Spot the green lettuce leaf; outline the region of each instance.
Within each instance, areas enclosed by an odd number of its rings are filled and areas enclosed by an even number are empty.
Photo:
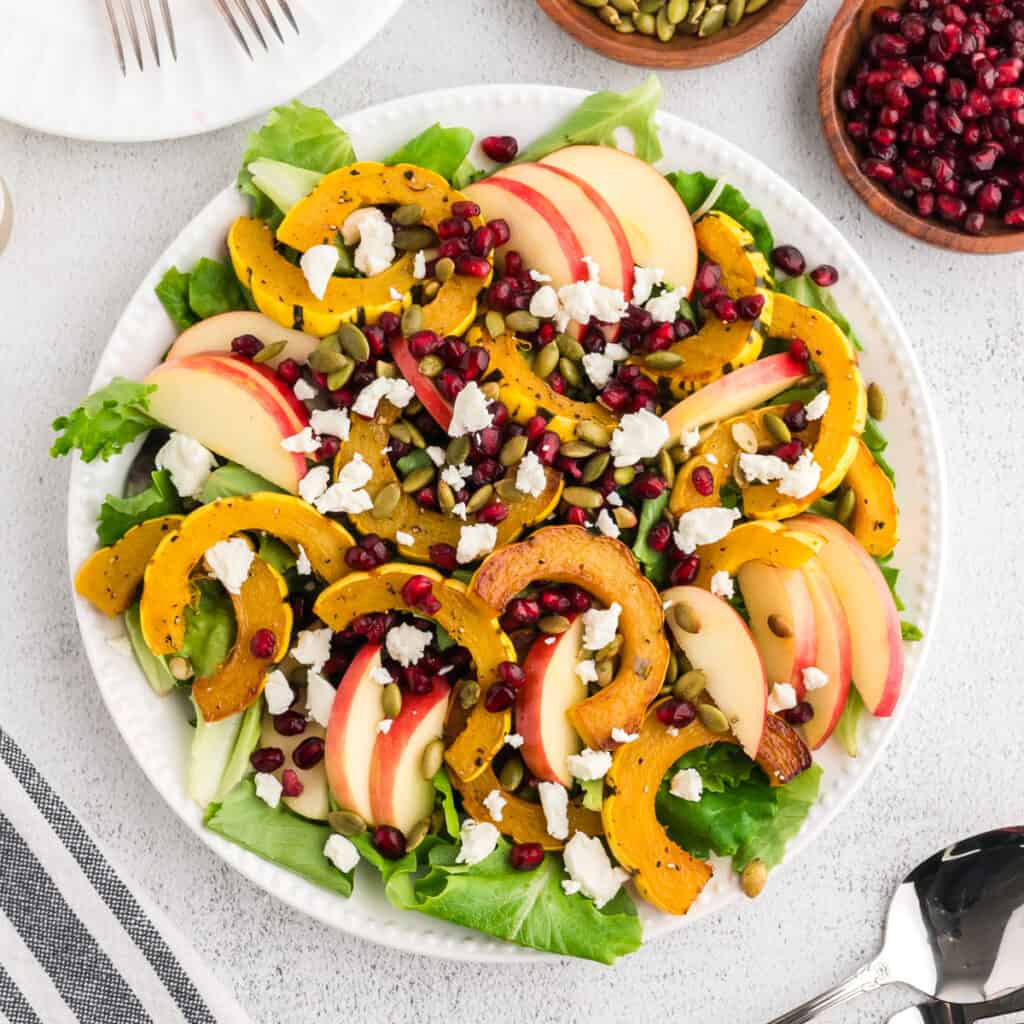
[[[585,780],[580,780],[580,786],[583,791],[582,805],[587,809],[598,813],[601,811],[603,803],[604,779]]]
[[[190,274],[181,272],[173,265],[165,273],[155,289],[156,294],[174,324],[182,331],[196,323],[198,318],[192,310],[189,301]]]
[[[166,657],[152,654],[143,636],[141,626],[139,605],[137,601],[125,612],[124,619],[129,641],[136,659],[153,691],[159,696],[163,696],[173,691],[179,684],[169,669]]]
[[[319,172],[307,170],[280,161],[261,158],[250,163],[247,168],[251,176],[253,185],[268,198],[269,198],[281,213],[287,214],[294,205],[310,194],[324,176]]]
[[[454,792],[446,769],[443,765],[433,778],[432,782],[440,802],[444,817],[445,829],[451,839],[455,839],[459,836],[460,828],[460,821],[455,802]]]
[[[148,386],[120,377],[115,377],[109,384],[90,395],[70,414],[56,418],[52,424],[53,429],[62,433],[55,440],[50,450],[51,457],[62,456],[79,449],[83,461],[90,462],[99,457],[106,461],[141,434],[159,425],[148,413],[148,395],[156,390],[155,386]]]
[[[453,182],[457,174],[466,175],[466,171],[462,169],[474,142],[474,135],[470,130],[462,127],[442,127],[439,123],[435,123],[407,142],[383,161],[389,165],[407,163],[426,168]]]
[[[851,325],[839,308],[837,303],[830,290],[817,285],[807,274],[786,279],[777,284],[777,289],[802,304],[824,313],[832,319],[847,337],[856,350],[862,350],[862,345]]]
[[[775,867],[782,861],[788,842],[797,835],[819,794],[822,772],[819,765],[815,764],[786,785],[774,788],[778,808],[774,818],[744,843],[733,857],[733,865],[737,871],[742,871],[752,860],[759,859],[769,868]]]
[[[923,639],[924,635],[922,630],[914,624],[905,620],[901,620],[901,636],[904,642],[917,642]]]
[[[648,542],[650,530],[662,517],[670,496],[667,490],[656,498],[643,500],[633,551],[646,576],[658,585],[662,585],[666,582],[668,573],[668,559],[666,552],[658,552],[651,548]]]
[[[208,678],[226,660],[234,644],[236,629],[233,607],[226,593],[220,585],[209,579],[198,582],[199,601],[185,609],[186,624],[183,645],[179,653],[190,661],[198,678]]]
[[[235,463],[228,463],[212,472],[203,487],[200,500],[205,504],[220,498],[240,496],[260,492],[274,492],[283,493],[281,488],[262,477]]]
[[[168,472],[164,470],[158,470],[151,473],[152,484],[141,492],[130,497],[107,496],[98,512],[97,533],[101,546],[108,546],[116,542],[131,528],[145,521],[161,516],[175,514],[181,511],[181,503]]]
[[[264,859],[287,869],[322,887],[347,898],[352,892],[352,874],[339,871],[323,854],[323,848],[332,831],[331,827],[301,817],[291,812],[282,803],[273,809],[256,795],[254,782],[247,778],[225,796],[222,802],[209,804],[205,817],[205,827]]]
[[[517,162],[536,161],[557,150],[571,145],[584,144],[616,145],[616,129],[628,129],[632,135],[635,155],[651,164],[661,159],[662,151],[654,118],[663,92],[655,74],[635,89],[622,93],[602,91],[591,94],[581,104],[553,129],[536,140],[517,157]]]
[[[260,559],[266,562],[274,569],[283,576],[296,566],[297,555],[283,542],[267,534],[263,534],[260,539],[257,555]]]
[[[739,190],[727,183],[710,209],[718,210],[730,216],[750,232],[758,248],[767,258],[774,246],[773,234],[762,212],[751,206]],[[692,214],[705,203],[718,181],[700,172],[687,172],[678,171],[665,175]]]
[[[196,265],[190,274],[189,289],[189,305],[198,319],[204,319],[227,312],[248,309],[249,305],[233,269],[230,265],[203,257]]]
[[[888,441],[877,420],[869,416],[866,421],[865,427],[862,433],[861,438],[878,465],[894,485],[896,481],[894,469],[883,456],[884,452],[888,446]]]
[[[866,709],[862,699],[855,687],[851,687],[842,713],[833,734],[849,757],[856,758],[859,753],[858,729],[860,721]]]

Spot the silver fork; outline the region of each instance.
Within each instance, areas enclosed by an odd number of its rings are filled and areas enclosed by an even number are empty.
[[[144,70],[143,50],[135,10],[133,4],[137,3],[141,10],[147,36],[157,67],[161,67],[161,54],[156,22],[150,0],[120,0],[120,6],[137,64],[140,71]],[[113,0],[104,0],[117,59],[123,76],[127,74],[125,55],[118,19],[115,13]],[[159,6],[162,20],[172,56],[177,61],[176,39],[173,22],[167,0],[156,0]]]
[[[227,0],[213,0],[229,26],[234,36],[250,59],[254,59],[245,35]],[[269,48],[259,22],[254,14],[249,0],[234,0],[234,5],[265,51]],[[284,44],[285,40],[274,14],[267,0],[253,0],[261,12],[280,42]],[[300,31],[287,0],[276,0],[278,6],[296,34]]]

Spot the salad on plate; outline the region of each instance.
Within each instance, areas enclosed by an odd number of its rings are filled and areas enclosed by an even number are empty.
[[[342,126],[298,102],[276,109],[249,141],[237,179],[251,211],[226,227],[225,252],[165,272],[156,293],[181,334],[143,381],[115,378],[55,424],[54,455],[77,450],[85,461],[134,454],[125,494],[108,495],[97,518],[98,550],[77,570],[76,591],[105,616],[122,617],[130,646],[155,695],[178,701],[193,727],[186,784],[210,831],[344,898],[356,884],[381,884],[390,903],[537,949],[610,963],[642,943],[636,898],[667,914],[686,914],[716,870],[737,872],[744,892],[756,897],[815,802],[822,774],[814,753],[829,743],[856,757],[860,717],[891,715],[901,695],[904,642],[921,638],[896,595],[899,518],[893,473],[884,456],[885,391],[860,376],[857,337],[829,290],[839,273],[776,241],[754,198],[691,167],[663,171],[655,116],[661,89],[653,78],[627,94],[594,93],[549,133],[526,143],[434,123],[383,161],[361,161]]]

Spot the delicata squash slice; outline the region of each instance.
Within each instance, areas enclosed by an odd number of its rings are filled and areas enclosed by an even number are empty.
[[[578,526],[553,526],[541,528],[528,539],[494,552],[484,560],[471,581],[471,592],[499,615],[510,600],[533,581],[573,582],[608,607],[617,602],[622,608],[618,627],[623,639],[618,675],[603,690],[573,706],[567,715],[586,746],[595,749],[613,748],[612,730],[637,731],[648,705],[662,685],[669,658],[669,647],[662,630],[663,614],[660,597],[652,584],[642,575],[630,550],[617,540],[591,534]]]
[[[383,506],[379,515],[371,511],[348,516],[361,534],[375,533],[395,543],[403,557],[425,562],[430,562],[429,548],[432,544],[445,543],[457,548],[463,522],[454,516],[421,508],[412,495],[401,491],[399,478],[384,450],[390,443],[388,429],[399,415],[390,403],[382,402],[374,420],[367,420],[357,415],[352,415],[349,438],[340,446],[335,462],[336,473],[358,453],[372,470],[373,475],[366,485],[367,493],[375,502],[386,488],[399,495],[394,506]],[[508,517],[497,525],[497,547],[513,542],[525,528],[547,518],[559,502],[564,487],[561,473],[545,469],[545,489],[536,497],[523,493],[520,500],[508,505]],[[399,532],[414,537],[413,544],[407,544],[398,539]]]
[[[777,522],[745,522],[733,528],[722,540],[698,548],[701,566],[693,585],[709,590],[712,576],[721,570],[734,577],[741,566],[749,561],[759,560],[778,567],[797,569],[811,559],[823,546],[821,539],[809,533],[790,529]]]
[[[328,587],[320,594],[314,606],[314,613],[333,630],[341,631],[356,617],[367,613],[412,610],[402,596],[403,586],[415,576],[426,576],[433,583],[433,595],[440,601],[440,609],[431,617],[459,644],[466,647],[474,660],[479,686],[483,692],[499,678],[498,669],[501,662],[517,660],[513,646],[490,610],[471,596],[462,582],[444,577],[434,569],[399,563],[389,563],[369,573],[352,573]],[[454,739],[444,756],[455,775],[464,780],[471,780],[482,773],[501,746],[510,730],[510,713],[489,713],[481,700],[469,716],[465,729]]]
[[[857,453],[847,472],[843,484],[854,492],[855,500],[852,516],[848,525],[851,531],[868,553],[874,556],[886,556],[893,551],[899,539],[899,511],[893,486],[862,440],[858,440]]]
[[[185,628],[184,609],[194,600],[190,577],[209,547],[238,533],[251,530],[264,531],[296,548],[301,544],[316,574],[327,582],[333,582],[349,571],[344,559],[345,552],[354,544],[353,538],[340,524],[320,514],[310,505],[295,496],[273,493],[256,493],[250,495],[219,499],[201,507],[185,518],[177,531],[165,537],[146,566],[140,612],[141,629],[147,644],[154,654],[173,654],[181,648]]]

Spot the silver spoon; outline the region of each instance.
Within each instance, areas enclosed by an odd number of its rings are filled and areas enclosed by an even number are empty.
[[[1008,996],[985,1003],[977,1003],[964,1006],[941,1002],[923,1004],[901,1011],[889,1019],[888,1024],[983,1024],[1020,1024],[1024,1019],[1024,989]]]
[[[934,998],[950,1003],[977,1003],[997,998],[1024,987],[1024,827],[995,830],[957,843],[929,858],[910,873],[895,893],[889,911],[882,950],[877,957],[847,981],[770,1023],[775,1024],[805,1024],[826,1010],[889,983],[905,983]]]

